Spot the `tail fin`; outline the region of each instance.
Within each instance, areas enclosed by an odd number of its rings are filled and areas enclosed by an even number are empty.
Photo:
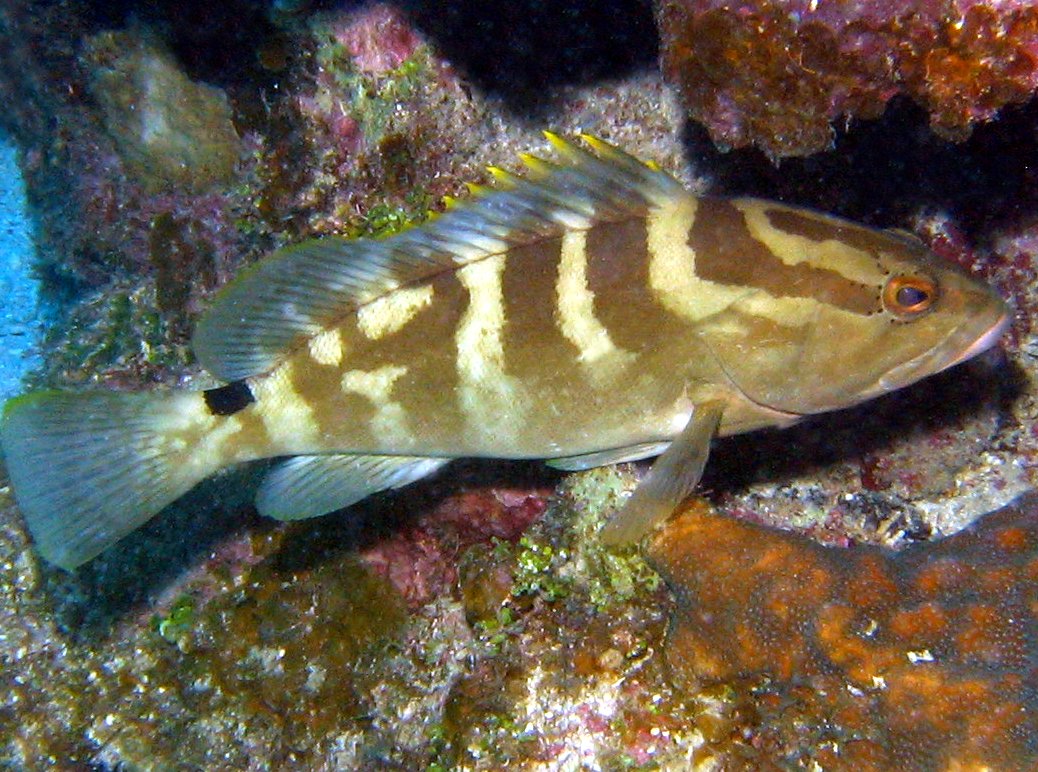
[[[185,463],[190,451],[169,436],[172,429],[190,422],[190,403],[198,394],[100,393],[37,392],[11,400],[5,405],[0,438],[15,496],[40,553],[49,561],[70,570],[89,560],[138,527],[213,471],[200,464]]]

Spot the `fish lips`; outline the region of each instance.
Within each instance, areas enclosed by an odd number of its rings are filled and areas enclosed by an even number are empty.
[[[894,368],[881,377],[874,388],[868,391],[867,396],[873,397],[902,388],[931,375],[941,372],[981,354],[994,346],[1009,327],[1011,320],[1010,312],[1003,306],[999,306],[994,314],[984,314],[969,319],[954,329],[941,343],[920,356]]]

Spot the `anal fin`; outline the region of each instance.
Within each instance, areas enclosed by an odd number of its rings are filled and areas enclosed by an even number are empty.
[[[607,521],[601,533],[602,541],[609,545],[623,545],[638,541],[656,525],[670,515],[674,510],[692,491],[701,479],[709,453],[710,444],[718,429],[724,406],[722,402],[709,402],[695,407],[687,425],[654,464],[624,506]]]
[[[607,465],[635,461],[658,455],[668,447],[669,442],[648,442],[639,444],[584,454],[547,459],[545,463],[548,467],[564,471],[580,471]]]
[[[256,506],[261,514],[280,520],[298,520],[319,516],[351,505],[379,491],[399,488],[433,473],[452,459],[446,458],[368,455],[312,455],[289,458],[271,471],[262,483],[256,497]]]

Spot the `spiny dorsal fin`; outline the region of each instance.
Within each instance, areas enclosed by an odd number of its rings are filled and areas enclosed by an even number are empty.
[[[230,283],[198,324],[193,343],[197,358],[211,373],[229,382],[270,371],[303,341],[335,324],[348,314],[402,286],[419,282],[436,274],[504,251],[511,245],[528,243],[558,234],[565,229],[586,229],[594,222],[621,219],[678,195],[684,190],[675,179],[596,138],[584,135],[585,149],[548,132],[544,133],[563,161],[554,163],[530,156],[521,156],[528,172],[522,177],[492,169],[496,184],[470,201],[460,202],[426,223],[385,239],[319,238],[279,250]]]

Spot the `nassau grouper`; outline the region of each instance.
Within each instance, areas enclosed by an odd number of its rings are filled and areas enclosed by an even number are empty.
[[[525,177],[491,168],[497,184],[421,225],[385,239],[320,238],[279,250],[227,286],[198,325],[193,342],[200,364],[227,385],[203,391],[148,393],[32,393],[8,402],[0,434],[14,493],[41,554],[68,570],[90,560],[202,480],[230,464],[287,456],[262,482],[256,501],[260,513],[285,520],[315,517],[427,476],[456,457],[542,458],[558,469],[574,470],[659,455],[647,476],[603,530],[607,543],[635,542],[672,511],[701,478],[712,437],[792,424],[807,415],[842,408],[899,388],[970,358],[995,343],[1008,321],[1007,306],[989,288],[935,257],[916,239],[863,226],[763,199],[695,197],[667,174],[587,135],[580,147],[548,133],[559,162],[524,156]]]

